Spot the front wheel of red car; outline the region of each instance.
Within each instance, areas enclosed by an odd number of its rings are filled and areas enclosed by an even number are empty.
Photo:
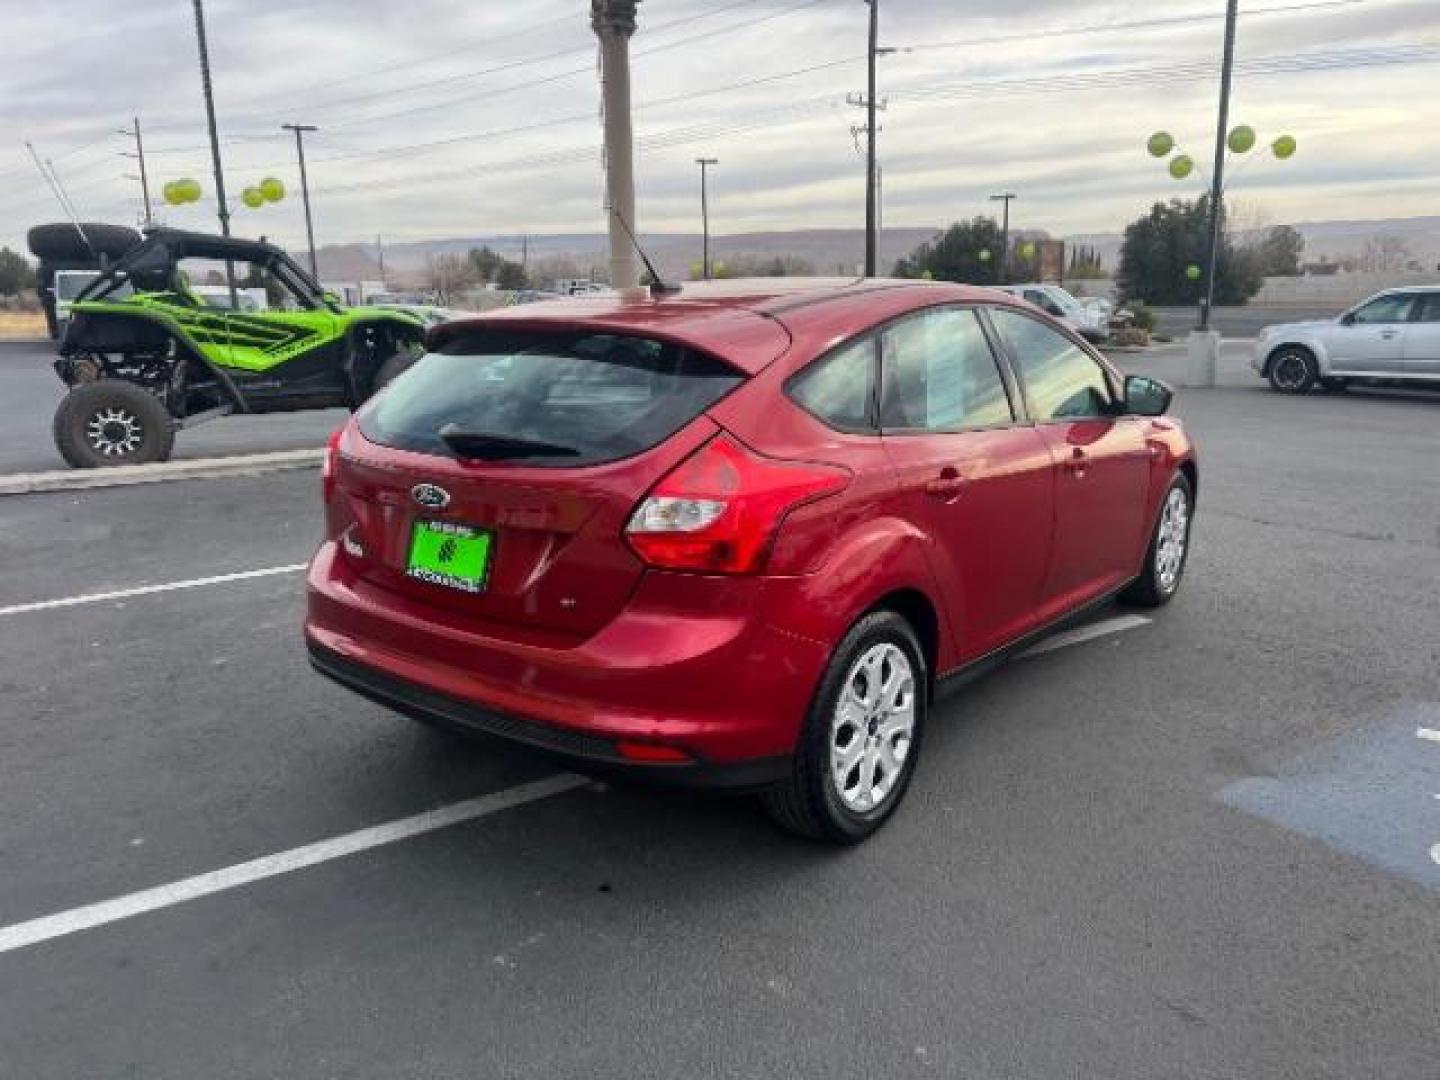
[[[901,802],[912,777],[921,745],[928,702],[928,677],[923,653],[911,625],[895,612],[883,611],[868,615],[851,628],[834,653],[808,713],[788,779],[762,797],[769,814],[784,828],[811,838],[846,844],[865,839],[885,822]]]
[[[1183,473],[1175,477],[1166,493],[1140,576],[1121,595],[1121,600],[1142,607],[1159,607],[1169,602],[1177,592],[1184,572],[1189,551],[1190,532],[1193,513],[1193,492],[1190,482]]]

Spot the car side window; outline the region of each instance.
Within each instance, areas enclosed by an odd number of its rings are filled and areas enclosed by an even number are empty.
[[[800,406],[830,427],[849,432],[873,430],[871,411],[874,389],[876,347],[874,338],[868,336],[849,344],[803,368],[787,385],[788,395]]]
[[[1365,325],[1374,324],[1403,323],[1409,320],[1416,297],[1412,294],[1392,294],[1374,300],[1353,312],[1352,323]]]
[[[1440,323],[1440,293],[1430,293],[1422,297],[1422,307],[1417,320],[1425,323]]]
[[[951,431],[1011,424],[1015,418],[997,362],[976,312],[966,308],[939,308],[911,316],[887,327],[881,334],[882,368],[881,427],[890,430]]]
[[[1035,419],[1039,423],[1055,420],[1112,416],[1116,414],[1115,398],[1108,377],[1099,363],[1084,350],[1064,336],[1033,318],[1005,308],[990,308],[991,318],[1010,351],[1029,398]]]

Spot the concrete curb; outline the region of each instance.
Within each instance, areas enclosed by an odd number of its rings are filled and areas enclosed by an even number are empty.
[[[36,493],[82,490],[233,476],[250,476],[273,472],[319,467],[324,453],[321,449],[296,450],[95,469],[81,469],[0,475],[0,496]]]

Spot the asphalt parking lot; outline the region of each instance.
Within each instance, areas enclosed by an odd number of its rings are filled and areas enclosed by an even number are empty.
[[[321,528],[314,471],[0,499],[0,957],[0,1075],[28,1078],[786,1076],[1416,1078],[1440,1076],[1440,800],[1440,683],[1440,396],[1370,392],[1288,399],[1266,392],[1230,349],[1219,390],[1183,392],[1176,406],[1199,440],[1202,473],[1193,555],[1181,597],[1147,622],[1113,622],[993,673],[938,709],[912,793],[894,822],[861,848],[831,851],[778,834],[750,804],[568,783],[543,759],[440,736],[354,697],[311,674],[300,643],[301,576]],[[50,454],[47,417],[3,434],[0,467]],[[333,419],[301,414],[287,430],[259,449],[316,445]],[[1174,379],[1184,370],[1183,348],[1121,358],[1122,366]],[[258,419],[213,424],[214,438],[242,438]],[[267,572],[162,592],[143,589],[253,571]],[[460,805],[448,828],[411,817]],[[181,434],[180,453],[206,453],[201,432]],[[349,849],[306,847],[369,829]],[[89,908],[141,895],[152,909]],[[241,866],[234,882],[196,877]],[[120,591],[105,601],[46,604]]]

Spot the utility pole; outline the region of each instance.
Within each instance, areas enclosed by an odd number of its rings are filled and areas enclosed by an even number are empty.
[[[869,23],[867,69],[867,145],[865,277],[875,277],[877,270],[877,203],[876,180],[877,158],[877,75],[879,0],[866,0],[869,6]]]
[[[386,274],[383,241],[383,237],[379,234],[377,234],[376,244],[380,277],[383,284],[388,288],[388,279]]]
[[[319,283],[318,265],[315,244],[303,139],[304,134],[316,132],[318,128],[312,125],[292,124],[283,124],[281,129],[292,131],[295,137],[301,183],[311,273],[315,281]]]
[[[205,102],[219,217],[222,235],[230,237],[230,215],[225,189],[222,162],[217,130],[216,116],[203,11],[202,0],[193,0],[193,7],[204,98]],[[232,294],[232,306],[235,302],[233,271],[229,275]]]
[[[1004,205],[1002,231],[1001,273],[1000,284],[1008,284],[1010,259],[1009,233],[1010,229],[1010,203],[1018,197],[1013,193],[1004,193],[990,196],[990,201],[1002,201]]]
[[[1210,215],[1207,266],[1207,286],[1205,298],[1201,301],[1199,330],[1208,332],[1215,293],[1223,214],[1224,172],[1233,71],[1238,5],[1238,0],[1228,0],[1216,145],[1209,211]]]
[[[611,287],[623,292],[638,289],[640,280],[638,258],[629,234],[638,235],[635,207],[629,56],[629,42],[637,27],[636,14],[637,0],[591,0],[591,25],[599,40],[604,129],[608,232],[609,236]]]
[[[710,280],[712,275],[711,267],[709,237],[708,202],[707,175],[708,167],[719,164],[718,159],[702,157],[695,159],[701,170],[702,245],[702,275],[705,280]]]
[[[118,134],[129,137],[134,136],[136,151],[133,155],[125,153],[121,156],[136,158],[138,162],[144,209],[144,222],[147,227],[151,224],[153,219],[152,208],[148,183],[148,176],[140,122],[136,116],[133,120],[133,129],[119,129]]]

